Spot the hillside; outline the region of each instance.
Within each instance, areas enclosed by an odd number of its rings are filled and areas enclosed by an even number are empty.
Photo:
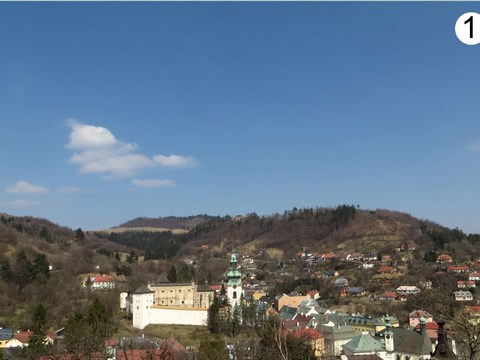
[[[96,272],[113,273],[117,264],[112,253],[130,252],[129,248],[85,234],[80,229],[74,230],[54,224],[48,220],[29,217],[15,217],[5,214],[0,214],[0,309],[0,327],[11,326],[28,327],[33,306],[41,302],[48,310],[48,320],[56,327],[70,314],[86,303],[86,295],[81,285],[82,276]]]
[[[298,251],[304,249],[310,253],[334,252],[338,253],[355,252],[395,255],[396,249],[406,244],[415,244],[415,268],[421,268],[425,261],[434,262],[437,253],[449,252],[457,263],[480,259],[480,235],[467,235],[458,229],[448,229],[432,222],[419,220],[407,214],[386,210],[363,210],[351,205],[342,205],[335,208],[294,209],[269,216],[256,215],[213,217],[209,216],[169,219],[168,223],[142,218],[138,225],[191,226],[187,221],[201,221],[188,232],[135,230],[121,232],[85,233],[80,229],[74,230],[54,224],[47,220],[28,217],[14,217],[6,214],[0,215],[0,326],[29,327],[33,305],[41,302],[47,308],[50,326],[54,327],[62,324],[71,313],[88,305],[92,298],[82,287],[82,279],[89,274],[102,273],[113,275],[119,284],[115,292],[101,294],[114,312],[117,308],[120,289],[133,289],[157,278],[161,273],[169,271],[174,263],[178,271],[178,276],[187,282],[194,277],[200,284],[207,280],[220,281],[228,267],[228,253],[234,248],[242,254],[253,255],[263,265],[257,276],[270,279],[271,283],[277,283],[275,275],[277,261],[286,262],[295,258]],[[282,284],[276,284],[278,291],[286,291],[302,284],[303,265],[299,263],[291,267],[296,269],[297,282],[286,281]],[[418,273],[405,272],[405,276],[418,276]],[[352,278],[356,278],[356,270],[352,268]],[[357,278],[357,284],[362,284],[363,279]]]
[[[118,228],[152,228],[177,229],[190,230],[196,226],[204,223],[212,219],[212,216],[204,215],[194,215],[196,216],[181,217],[177,217],[173,216],[153,218],[143,217],[139,217],[119,225]]]
[[[290,258],[302,248],[307,248],[309,252],[353,251],[372,252],[390,252],[406,243],[415,243],[423,252],[434,250],[447,250],[452,242],[457,243],[464,239],[468,239],[478,241],[478,235],[467,235],[457,229],[451,230],[429,221],[418,219],[408,214],[384,209],[364,210],[352,205],[341,205],[334,208],[320,208],[294,209],[269,216],[259,216],[255,213],[236,217],[226,216],[222,217],[202,216],[183,218],[170,217],[153,219],[147,218],[138,218],[121,225],[153,225],[164,228],[168,226],[187,226],[186,221],[200,221],[188,233],[180,234],[169,233],[157,236],[127,233],[124,237],[118,233],[108,239],[144,251],[158,247],[160,241],[163,245],[167,240],[175,244],[174,248],[170,247],[168,258],[189,256],[197,254],[200,248],[208,248],[209,253],[225,253],[234,248],[243,253],[251,254],[265,251],[279,258],[285,257]],[[462,252],[461,248],[456,244],[457,251]]]

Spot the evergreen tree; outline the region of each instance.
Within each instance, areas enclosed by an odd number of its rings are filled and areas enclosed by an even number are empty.
[[[207,321],[207,325],[210,332],[214,334],[218,334],[220,331],[220,313],[219,315],[220,308],[220,302],[219,298],[215,295],[214,294],[214,298],[210,307],[209,306]]]
[[[167,278],[170,282],[174,283],[177,282],[177,271],[173,263],[167,274]]]
[[[35,259],[32,265],[33,277],[39,284],[43,284],[50,278],[49,265],[46,255],[44,254],[38,253],[40,254],[37,254]]]
[[[42,304],[38,304],[33,310],[32,319],[32,328],[33,333],[31,337],[30,337],[28,349],[26,350],[26,354],[28,358],[33,359],[37,359],[41,354],[45,352],[47,346],[45,342],[46,321],[47,315],[45,308]]]
[[[1,278],[6,281],[10,282],[12,279],[12,271],[10,265],[10,264],[7,258],[5,258],[2,262],[0,266],[0,278]]]
[[[241,314],[240,307],[236,305],[235,305],[232,310],[231,315],[230,324],[230,335],[234,337],[238,335],[240,331],[241,327]]]
[[[229,353],[224,340],[220,338],[211,338],[209,339],[202,340],[199,346],[199,350],[197,356],[198,360],[229,360]]]
[[[80,228],[78,228],[75,232],[75,236],[78,240],[82,240],[85,239],[85,235],[82,229]]]
[[[128,263],[132,263],[138,260],[138,257],[134,250],[132,249],[130,253],[127,257],[127,261]]]

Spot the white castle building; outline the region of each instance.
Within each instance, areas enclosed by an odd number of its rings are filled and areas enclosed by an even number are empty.
[[[129,296],[125,293],[120,294],[120,302],[121,308],[131,312],[133,316],[133,327],[142,329],[151,324],[207,325],[208,310],[215,296],[214,291],[207,286],[199,286],[193,281],[189,283],[173,283],[168,280],[164,274],[157,281],[140,287]],[[238,264],[237,255],[234,251],[231,255],[229,270],[227,274],[227,296],[232,307],[239,306],[242,298],[243,293],[241,279],[241,273],[238,269]]]

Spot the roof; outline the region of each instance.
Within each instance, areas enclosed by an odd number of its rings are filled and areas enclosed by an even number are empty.
[[[33,333],[32,331],[22,331],[15,334],[14,333],[13,339],[16,339],[22,343],[25,344],[29,343],[30,336],[34,334]]]
[[[92,282],[96,283],[105,282],[113,282],[113,278],[110,276],[103,274],[97,274],[92,280]]]
[[[316,340],[322,338],[321,334],[314,329],[312,328],[301,328],[294,332],[294,335],[298,337],[310,340]]]
[[[154,283],[155,284],[161,284],[170,283],[170,281],[169,281],[165,272],[164,271]]]
[[[345,349],[353,353],[358,353],[375,352],[379,351],[384,350],[384,348],[381,342],[377,340],[368,333],[362,333],[362,334],[354,338],[347,343],[342,346]]]
[[[394,342],[394,346],[395,352],[400,352],[409,354],[422,355],[430,355],[432,346],[430,338],[426,334],[424,335],[412,330],[400,328],[392,328]],[[382,330],[381,334],[384,332]]]
[[[433,316],[429,313],[427,311],[421,310],[414,310],[409,314],[409,318],[419,318],[423,316],[425,318],[432,318]]]
[[[138,289],[133,292],[133,295],[150,294],[155,292],[151,290],[145,285],[143,285],[138,288]]]
[[[352,339],[358,335],[353,328],[349,325],[338,325],[330,326],[324,325],[320,325],[315,329],[325,338],[331,340],[339,340]]]
[[[0,328],[0,340],[8,340],[12,338],[13,334],[13,330],[10,328]]]

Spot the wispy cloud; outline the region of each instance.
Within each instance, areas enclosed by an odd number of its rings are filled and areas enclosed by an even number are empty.
[[[22,194],[27,195],[40,194],[48,192],[49,190],[48,188],[38,185],[34,185],[22,180],[23,181],[18,181],[16,185],[13,186],[6,189],[6,192],[10,194]]]
[[[118,140],[109,129],[103,127],[83,124],[73,119],[68,119],[67,124],[71,129],[68,146],[66,147],[76,152],[70,158],[70,162],[80,167],[80,172],[88,174],[101,174],[108,178],[127,177],[133,176],[144,169],[157,166],[180,167],[190,166],[197,163],[193,156],[185,157],[178,155],[172,155],[168,156],[160,155],[156,155],[151,158],[142,154],[137,153],[138,146],[134,143],[126,143]]]
[[[58,188],[58,192],[63,193],[76,193],[80,192],[80,188],[79,187],[71,186],[66,186]]]
[[[190,156],[186,157],[172,154],[172,155],[168,156],[160,155],[154,156],[154,160],[159,164],[162,166],[169,167],[186,167],[193,166],[197,164],[197,162],[194,158]]]
[[[175,182],[173,180],[165,179],[136,179],[132,180],[133,185],[137,186],[138,187],[153,188],[158,187],[171,187],[175,186]]]

